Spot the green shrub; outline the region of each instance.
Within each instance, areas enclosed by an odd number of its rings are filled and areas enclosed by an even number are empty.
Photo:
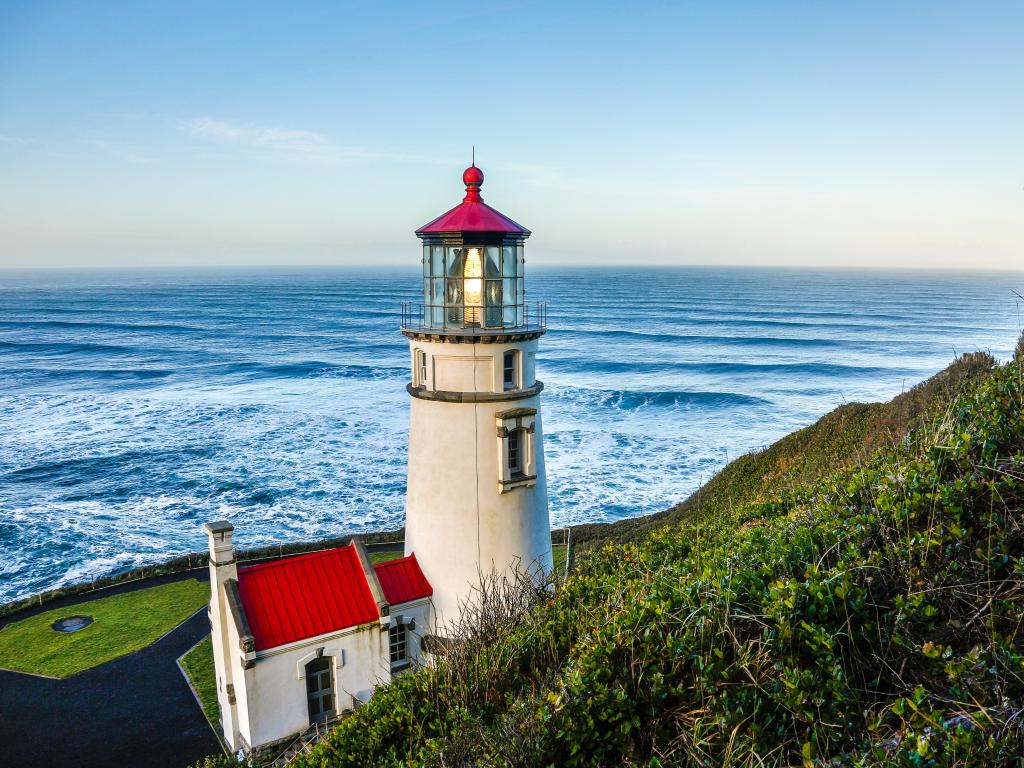
[[[456,658],[473,671],[452,687],[451,657],[383,688],[298,765],[693,765],[1016,766],[1024,749],[1020,712],[1024,698],[1024,512],[1024,386],[1019,362],[989,372],[927,424],[862,465],[752,503],[714,507],[625,543],[609,543],[583,557],[557,593],[497,632],[465,641]]]

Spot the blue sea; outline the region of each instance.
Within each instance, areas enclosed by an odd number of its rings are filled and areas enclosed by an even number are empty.
[[[410,269],[163,270],[0,273],[0,602],[204,548],[203,522],[223,518],[234,522],[241,546],[310,539],[402,525],[407,423],[407,344],[399,329],[399,302],[419,297],[418,270]],[[732,458],[768,444],[845,402],[888,399],[944,367],[956,353],[982,348],[1006,359],[1019,335],[1021,316],[1014,290],[1024,293],[1024,275],[696,268],[533,269],[527,273],[527,299],[548,301],[550,331],[541,341],[537,373],[544,382],[545,447],[553,525],[606,521],[659,511],[684,498]]]

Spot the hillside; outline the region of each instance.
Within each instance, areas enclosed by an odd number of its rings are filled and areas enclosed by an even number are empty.
[[[840,406],[814,423],[783,438],[763,450],[742,456],[726,465],[721,471],[683,502],[664,512],[610,523],[575,526],[572,534],[577,544],[600,543],[611,538],[622,540],[638,536],[666,524],[675,524],[702,513],[718,514],[768,499],[783,492],[815,481],[828,473],[857,466],[882,449],[897,445],[910,431],[945,409],[962,392],[975,386],[988,376],[996,361],[987,353],[973,353],[959,357],[944,370],[887,403],[851,403]]]
[[[553,594],[540,592],[531,611],[515,621],[498,598],[484,615],[487,626],[432,667],[401,678],[344,722],[300,766],[435,764],[439,765],[1016,765],[1024,744],[1019,722],[1024,699],[1024,563],[1024,378],[1019,360],[986,373],[935,380],[886,408],[849,409],[818,423],[861,425],[838,431],[861,438],[832,443],[823,429],[799,432],[758,456],[759,480],[729,485],[727,475],[705,490],[700,514],[669,513],[649,531],[630,529],[627,542],[610,542],[580,558],[570,578]],[[800,487],[800,477],[820,475],[833,461],[853,466]],[[787,464],[785,446],[803,446],[804,462]],[[902,423],[915,428],[904,440],[892,440]],[[892,423],[892,432],[879,436],[873,425]],[[882,448],[873,458],[866,453],[873,440]],[[963,383],[965,392],[939,407]],[[781,494],[761,488],[765,477]]]

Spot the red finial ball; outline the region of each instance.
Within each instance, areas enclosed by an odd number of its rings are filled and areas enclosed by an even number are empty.
[[[478,187],[482,185],[485,176],[482,171],[474,165],[466,169],[463,174],[463,182],[468,186],[474,186]]]

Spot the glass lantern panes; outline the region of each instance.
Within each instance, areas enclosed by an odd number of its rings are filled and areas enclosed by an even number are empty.
[[[501,275],[501,261],[503,249],[493,246],[489,246],[485,250],[484,277],[488,279],[499,278]]]
[[[423,252],[423,298],[424,308],[423,319],[426,326],[441,329],[494,329],[521,327],[525,321],[523,285],[523,247],[516,245],[467,245],[453,246],[427,245]]]

